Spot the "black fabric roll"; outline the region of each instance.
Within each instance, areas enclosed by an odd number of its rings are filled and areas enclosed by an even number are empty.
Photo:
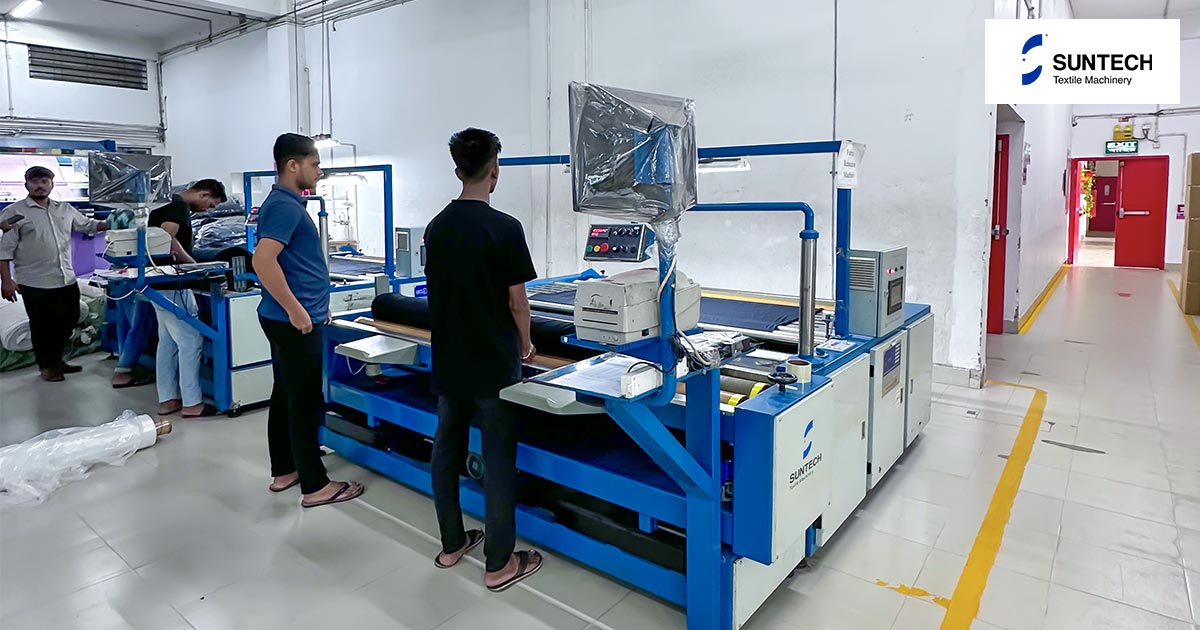
[[[232,264],[233,258],[240,256],[244,257],[247,271],[252,271],[252,254],[243,247],[237,246],[217,248],[194,247],[192,252],[193,258],[198,262],[213,262],[218,261]]]
[[[571,322],[542,317],[534,314],[531,319],[531,339],[539,354],[557,357],[570,360],[580,360],[596,356],[598,352],[562,343],[561,337],[575,333]],[[372,314],[374,318],[383,321],[427,330],[431,328],[428,303],[425,299],[413,298],[396,294],[384,294],[376,297],[372,304]]]

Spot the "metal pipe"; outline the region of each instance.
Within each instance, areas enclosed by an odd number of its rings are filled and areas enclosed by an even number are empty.
[[[801,238],[800,285],[800,317],[799,321],[800,333],[798,353],[801,357],[808,358],[814,356],[815,314],[816,246],[817,238]]]

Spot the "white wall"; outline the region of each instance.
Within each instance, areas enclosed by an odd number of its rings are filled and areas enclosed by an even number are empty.
[[[248,170],[268,170],[272,168],[272,148],[275,136],[293,129],[293,104],[287,81],[291,64],[288,60],[287,44],[291,30],[288,26],[268,30],[262,30],[184,55],[168,59],[163,63],[166,127],[166,153],[172,156],[174,181],[181,182],[207,177],[223,179],[232,193],[241,194],[242,183],[230,174]]]
[[[1161,141],[1157,147],[1150,141],[1140,141],[1139,155],[1167,155],[1170,159],[1170,168],[1165,263],[1179,265],[1182,261],[1183,221],[1176,218],[1176,207],[1183,202],[1185,154],[1200,151],[1200,114],[1179,116],[1139,116],[1132,121],[1136,135],[1142,136],[1141,126],[1147,123],[1158,128],[1150,131],[1150,138],[1158,137]],[[1190,78],[1200,76],[1200,38],[1181,41],[1181,101],[1179,105],[1137,104],[1110,106],[1076,106],[1076,115],[1113,114],[1113,117],[1078,119],[1072,135],[1072,154],[1076,157],[1103,157],[1105,142],[1111,139],[1113,125],[1117,122],[1116,115],[1154,112],[1164,108],[1200,107],[1200,82]]]
[[[20,117],[43,118],[145,125],[159,125],[157,74],[157,40],[104,38],[77,31],[19,20],[8,20],[8,40],[9,70],[3,74],[0,93],[7,102],[8,83],[11,79],[12,103],[4,103],[4,110],[0,114]],[[148,60],[148,90],[140,90],[29,78],[28,50],[26,44],[33,44],[138,58]]]
[[[910,300],[932,304],[939,317],[935,361],[967,372],[981,370],[995,109],[982,103],[982,25],[993,13],[993,0],[936,0],[933,10],[914,13],[911,6],[867,0],[837,0],[839,52],[835,59],[834,0],[808,2],[764,1],[752,11],[724,1],[529,0],[523,5],[472,0],[427,0],[390,8],[338,23],[329,32],[333,73],[333,133],[340,140],[357,144],[359,164],[386,162],[396,167],[396,225],[422,225],[458,191],[445,143],[451,133],[469,124],[492,129],[503,138],[506,156],[567,151],[566,84],[576,79],[695,98],[700,146],[846,138],[867,143],[862,187],[854,196],[854,243],[898,243],[910,246]],[[284,89],[263,87],[279,64],[273,51],[252,35],[167,61],[168,143],[182,177],[270,166],[268,157],[257,158],[273,134],[298,124],[275,105]],[[793,294],[797,291],[799,215],[694,215],[684,217],[680,267],[707,286]],[[582,268],[580,230],[590,221],[571,212],[569,180],[560,168],[506,168],[493,203],[524,222],[539,270],[559,274]],[[702,201],[806,200],[816,209],[822,236],[818,292],[832,294],[832,191],[829,156],[754,159],[749,173],[703,174],[700,183]],[[322,132],[321,28],[308,28],[301,43],[308,66],[311,133]],[[180,106],[186,75],[221,77],[231,97],[203,106]],[[326,163],[346,164],[350,153],[340,148]],[[263,94],[264,103],[245,94]]]

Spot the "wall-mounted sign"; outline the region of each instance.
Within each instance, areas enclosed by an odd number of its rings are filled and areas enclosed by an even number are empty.
[[[1105,155],[1121,155],[1138,154],[1139,144],[1137,140],[1127,140],[1125,141],[1107,141],[1105,145]]]

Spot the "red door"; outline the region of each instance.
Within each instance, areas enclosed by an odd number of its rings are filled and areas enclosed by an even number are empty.
[[[1115,266],[1164,269],[1169,165],[1169,158],[1165,157],[1125,159],[1121,163],[1118,191],[1118,207],[1116,225]]]
[[[992,334],[1003,334],[1005,299],[1005,275],[1007,236],[1007,201],[1009,166],[1009,136],[1000,134],[997,138],[995,161],[993,197],[993,212],[991,226],[991,247],[989,268],[987,333]]]
[[[1093,191],[1096,203],[1096,213],[1089,222],[1089,232],[1115,232],[1116,228],[1118,192],[1118,177],[1094,177]]]

